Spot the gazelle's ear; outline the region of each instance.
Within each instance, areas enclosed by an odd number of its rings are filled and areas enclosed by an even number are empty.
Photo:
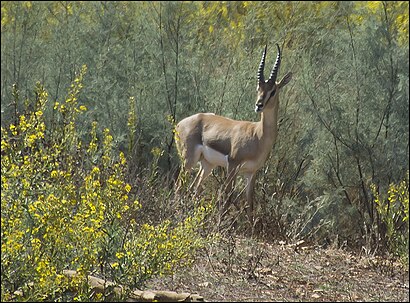
[[[280,88],[284,86],[289,83],[292,78],[292,74],[293,73],[289,72],[281,79],[281,81],[276,85]]]

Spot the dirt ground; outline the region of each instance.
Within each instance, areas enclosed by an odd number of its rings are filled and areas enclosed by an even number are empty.
[[[196,293],[203,297],[205,301],[254,301],[379,301],[404,302],[409,301],[409,274],[408,267],[404,266],[399,262],[378,257],[374,257],[361,253],[355,253],[340,249],[319,248],[301,241],[293,244],[270,244],[248,240],[244,238],[231,238],[214,245],[201,253],[201,257],[197,259],[191,268],[178,272],[172,277],[159,278],[150,282],[147,288]]]

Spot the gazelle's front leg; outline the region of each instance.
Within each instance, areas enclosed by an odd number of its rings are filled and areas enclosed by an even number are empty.
[[[224,184],[223,197],[220,202],[223,206],[219,209],[222,209],[221,214],[222,218],[224,216],[229,208],[231,203],[232,203],[232,196],[235,180],[238,173],[238,166],[236,163],[228,162],[227,171],[227,176],[226,180]]]
[[[252,225],[253,225],[254,213],[254,189],[256,178],[256,173],[246,173],[245,176],[247,182],[246,189],[247,204],[248,204],[247,210],[248,218],[251,224]]]

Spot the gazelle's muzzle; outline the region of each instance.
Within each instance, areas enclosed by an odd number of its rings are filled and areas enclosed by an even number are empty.
[[[261,102],[257,102],[255,106],[255,112],[257,113],[262,111],[263,109],[263,103]]]

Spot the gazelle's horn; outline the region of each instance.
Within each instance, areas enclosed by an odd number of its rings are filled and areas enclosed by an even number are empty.
[[[277,76],[281,61],[281,52],[280,48],[278,44],[276,44],[278,49],[278,52],[276,60],[271,72],[268,82],[275,83]]]
[[[265,45],[265,48],[263,52],[260,64],[258,70],[257,78],[259,82],[265,82],[264,76],[263,72],[264,72],[265,59],[266,57],[267,45]]]

